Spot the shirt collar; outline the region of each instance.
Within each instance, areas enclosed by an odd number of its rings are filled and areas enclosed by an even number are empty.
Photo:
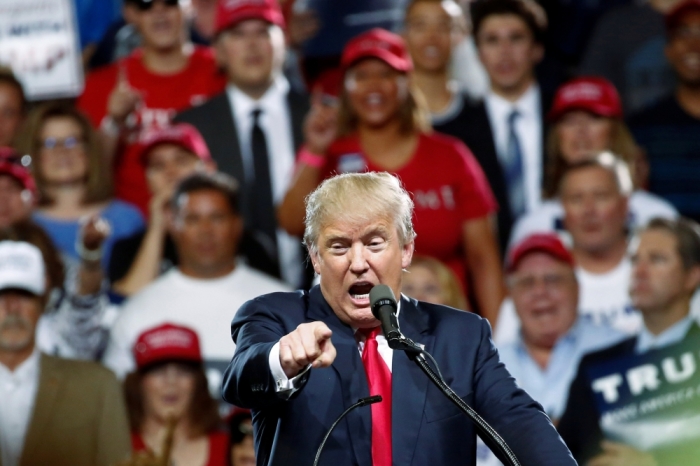
[[[486,94],[486,103],[497,116],[505,119],[513,110],[517,110],[521,116],[540,118],[540,90],[538,85],[533,83],[519,99],[514,102],[512,102],[490,91]]]
[[[8,376],[21,381],[30,381],[38,376],[40,360],[40,352],[36,345],[30,356],[12,371],[4,365],[0,364],[0,377],[6,377]]]
[[[582,326],[581,322],[582,320],[581,316],[578,316],[569,330],[556,341],[552,351],[553,353],[557,347],[563,344],[574,344],[580,336]],[[522,328],[517,332],[517,337],[515,341],[515,345],[518,351],[529,354],[522,334]]]
[[[652,334],[644,325],[638,336],[635,349],[636,353],[643,353],[652,349],[661,348],[677,343],[683,340],[687,334],[693,322],[693,318],[689,315],[683,319],[657,335]]]
[[[286,78],[281,74],[274,79],[270,86],[262,96],[258,99],[253,99],[231,83],[227,87],[227,93],[232,104],[234,111],[239,118],[249,116],[254,109],[260,109],[268,111],[280,108],[279,103],[284,101],[288,92],[290,87]]]

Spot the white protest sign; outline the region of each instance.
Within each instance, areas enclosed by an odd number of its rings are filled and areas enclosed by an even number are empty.
[[[37,100],[53,98],[74,97],[82,92],[84,83],[77,24],[72,0],[1,0],[0,5],[0,65],[9,67],[22,83],[29,100]]]

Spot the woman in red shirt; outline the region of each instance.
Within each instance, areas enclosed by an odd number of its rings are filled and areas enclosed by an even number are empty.
[[[346,45],[342,58],[344,83],[339,108],[325,103],[326,99],[316,95],[305,125],[306,146],[298,153],[298,165],[295,178],[278,211],[279,224],[291,234],[302,235],[304,228],[304,198],[324,179],[336,173],[371,171],[388,171],[397,175],[407,190],[412,193],[415,206],[416,253],[436,257],[451,267],[465,286],[470,278],[478,310],[494,324],[503,295],[502,272],[491,217],[497,206],[482,170],[466,146],[456,139],[432,132],[427,119],[427,112],[410,83],[411,61],[403,41],[399,36],[381,29],[373,29],[354,38]]]
[[[126,377],[124,384],[127,406],[132,433],[132,445],[135,455],[132,461],[136,465],[144,457],[163,457],[169,425],[176,422],[173,432],[168,464],[183,466],[226,466],[228,462],[228,435],[221,429],[222,423],[218,413],[218,404],[210,395],[202,361],[198,335],[187,327],[166,324],[144,332],[138,339],[133,349],[137,370]]]

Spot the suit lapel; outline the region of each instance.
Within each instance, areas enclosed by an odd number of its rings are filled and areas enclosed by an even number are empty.
[[[342,323],[325,300],[318,285],[310,290],[309,318],[313,321],[323,321],[333,332],[332,341],[337,353],[332,366],[338,378],[343,397],[343,409],[347,408],[356,402],[361,398],[369,396],[368,385],[362,362],[352,328]],[[371,463],[371,410],[367,408],[358,408],[349,413],[346,418],[349,427],[350,439],[357,463],[362,465]]]
[[[39,451],[45,446],[46,438],[44,434],[45,429],[51,427],[51,422],[55,404],[58,399],[62,382],[62,374],[56,368],[54,362],[51,357],[42,354],[40,361],[40,372],[36,397],[33,411],[28,428],[20,462],[21,465],[29,465],[34,464],[31,458],[32,451]]]
[[[405,352],[394,350],[392,362],[392,432],[393,464],[411,464],[418,434],[421,426],[429,381],[427,377],[414,362],[410,360]],[[410,300],[401,296],[401,310],[399,316],[399,325],[404,335],[417,343],[422,344],[427,351],[432,352],[434,337],[428,334],[429,327],[428,316],[417,307],[415,300]]]
[[[292,129],[294,150],[297,151],[304,141],[303,130],[303,121],[309,109],[309,102],[308,97],[302,95],[290,88],[287,99]]]

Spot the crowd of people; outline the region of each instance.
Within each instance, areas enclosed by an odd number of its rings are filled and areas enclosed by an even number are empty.
[[[500,359],[521,388],[540,404],[579,464],[661,466],[697,463],[700,434],[667,432],[655,439],[606,414],[620,385],[595,385],[608,367],[648,354],[654,360],[675,345],[691,345],[698,336],[700,269],[700,69],[700,0],[669,0],[585,2],[518,0],[409,0],[354,2],[283,0],[85,0],[75,1],[86,76],[84,91],[74,99],[30,102],[12,69],[0,69],[0,398],[0,465],[255,465],[251,411],[224,401],[256,400],[256,394],[220,393],[234,350],[230,320],[245,303],[265,294],[315,288],[323,274],[332,275],[332,248],[317,251],[313,198],[335,175],[385,171],[397,177],[412,199],[415,252],[403,269],[400,289],[405,296],[478,314],[490,324]],[[373,201],[362,188],[352,187],[357,204],[322,199],[356,221]],[[486,446],[476,448],[478,465],[500,464]],[[253,322],[241,320],[233,334],[251,334]],[[700,416],[697,401],[681,414]],[[332,25],[338,14],[354,20]],[[360,283],[353,297],[370,293]]]

